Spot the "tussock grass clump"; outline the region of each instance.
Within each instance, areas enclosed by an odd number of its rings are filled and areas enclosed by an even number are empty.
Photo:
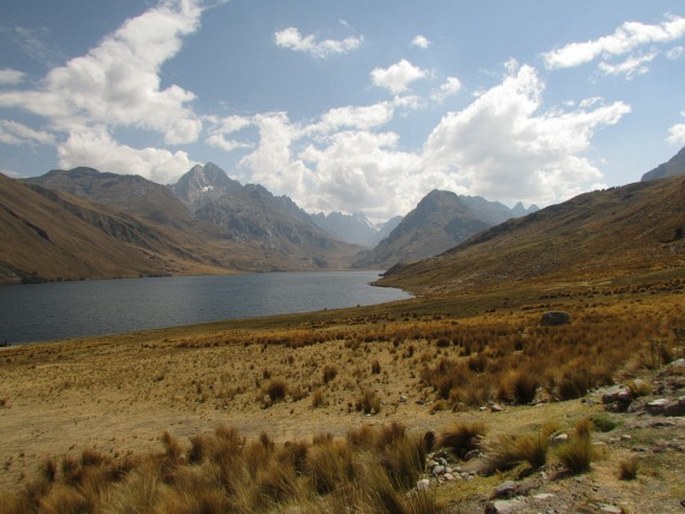
[[[639,461],[637,457],[633,456],[628,458],[627,458],[620,461],[618,467],[618,476],[620,480],[632,480],[636,479],[639,469]]]
[[[536,434],[515,435],[507,434],[502,435],[487,445],[485,452],[487,458],[494,470],[503,471],[511,469],[526,461],[531,467],[536,469],[544,465],[547,460],[547,453],[549,444],[547,435],[542,431]]]
[[[594,457],[594,453],[591,441],[591,429],[592,423],[589,418],[583,418],[576,424],[575,431],[571,438],[565,443],[559,446],[556,451],[556,455],[559,460],[570,473],[574,474],[578,474],[589,471]]]
[[[438,440],[438,447],[449,449],[453,453],[462,459],[469,451],[480,448],[482,439],[485,435],[486,431],[486,427],[483,423],[475,422],[473,423],[457,423],[450,429],[442,433]]]
[[[322,390],[318,389],[314,391],[312,398],[312,407],[317,408],[326,406],[328,403]]]
[[[376,414],[380,413],[381,409],[381,400],[378,394],[374,391],[370,389],[365,389],[360,396],[357,401],[355,405],[355,409],[364,413],[365,414]]]
[[[334,366],[328,366],[328,365],[324,367],[323,372],[323,384],[327,384],[336,378],[338,371],[336,367]]]

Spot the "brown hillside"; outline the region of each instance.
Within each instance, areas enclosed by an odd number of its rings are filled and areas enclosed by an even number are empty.
[[[685,266],[685,179],[681,176],[652,182],[631,184],[623,187],[583,194],[561,204],[552,206],[522,218],[511,220],[475,236],[464,243],[436,257],[392,271],[380,282],[384,285],[392,285],[423,292],[455,292],[484,287],[495,287],[520,281],[543,281],[571,282],[587,279],[609,279],[637,271],[643,272]]]
[[[187,241],[175,241],[154,227],[135,218],[66,194],[27,185],[0,175],[0,281],[127,277],[178,273],[197,273],[217,268],[203,263],[203,258],[196,257],[185,249]]]

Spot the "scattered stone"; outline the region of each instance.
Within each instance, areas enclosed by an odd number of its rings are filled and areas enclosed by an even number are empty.
[[[542,326],[555,326],[568,324],[572,321],[569,313],[564,311],[549,311],[542,314],[540,322]]]
[[[667,368],[676,368],[685,367],[685,358],[680,358],[671,362],[666,365]]]
[[[454,481],[455,479],[454,475],[451,473],[448,472],[444,474],[443,477],[446,481]]]
[[[511,480],[507,480],[495,488],[491,498],[511,498],[516,494],[517,490],[517,483]]]
[[[613,385],[615,386],[608,387],[602,395],[602,403],[606,404],[610,404],[618,402],[625,402],[629,403],[632,399],[632,395],[630,389],[623,385]]]
[[[498,500],[487,504],[485,508],[485,514],[513,514],[520,511],[524,505],[520,500],[513,499],[511,500]]]
[[[432,475],[436,477],[442,475],[446,472],[445,469],[445,467],[441,465],[437,465],[432,468]]]
[[[628,434],[622,434],[620,439],[624,441],[628,441],[632,439],[632,437]]]
[[[504,409],[499,405],[497,404],[493,404],[491,407],[491,411],[494,412],[500,412]]]
[[[623,510],[619,507],[612,505],[607,504],[600,506],[600,512],[610,514],[623,514]]]
[[[417,482],[417,487],[416,485],[417,490],[424,491],[429,489],[430,485],[430,480],[428,479],[422,479]]]
[[[551,498],[554,497],[554,494],[548,493],[539,493],[541,494],[534,495],[533,498],[537,500],[546,500]]]

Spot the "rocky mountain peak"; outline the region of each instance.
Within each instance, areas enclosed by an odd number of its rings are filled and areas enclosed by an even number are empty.
[[[685,174],[685,146],[678,153],[665,163],[661,164],[654,169],[644,174],[641,179],[642,182]]]

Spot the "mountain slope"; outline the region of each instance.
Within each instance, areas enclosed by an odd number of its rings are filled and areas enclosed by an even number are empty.
[[[511,209],[498,202],[491,202],[480,197],[461,196],[451,192],[435,190],[424,197],[413,211],[409,213],[393,231],[372,250],[359,255],[353,265],[367,267],[389,268],[399,262],[411,262],[438,254],[456,245],[474,234],[513,217]]]
[[[231,242],[258,249],[262,254],[261,259],[253,261],[252,265],[263,271],[283,269],[293,270],[338,269],[347,267],[360,248],[338,240],[316,225],[308,214],[300,208],[287,196],[275,196],[260,185],[248,184],[243,186],[238,182],[228,178],[224,171],[212,164],[196,166],[183,176],[172,189],[193,211],[194,218],[211,226],[220,237]]]
[[[99,171],[91,168],[81,167],[68,170],[53,170],[42,176],[26,179],[27,183],[35,184],[51,189],[68,193],[160,224],[178,227],[188,227],[194,224],[191,213],[174,195],[168,187],[155,183],[136,175],[123,175]]]
[[[0,175],[0,240],[4,243],[0,248],[0,281],[23,281],[92,278],[133,277],[148,275],[218,272],[218,268],[209,264],[186,250],[182,244],[176,245],[152,225],[148,225],[133,217],[70,195],[23,183]]]
[[[656,168],[644,174],[641,179],[642,182],[685,174],[685,146],[678,153],[667,162],[661,164]]]
[[[548,207],[525,217],[510,220],[477,235],[453,249],[433,258],[390,271],[380,283],[426,292],[451,292],[502,285],[524,280],[538,280],[571,281],[617,277],[638,270],[646,271],[685,266],[685,177],[680,176],[658,181],[642,182],[612,189],[583,194],[561,204]]]

